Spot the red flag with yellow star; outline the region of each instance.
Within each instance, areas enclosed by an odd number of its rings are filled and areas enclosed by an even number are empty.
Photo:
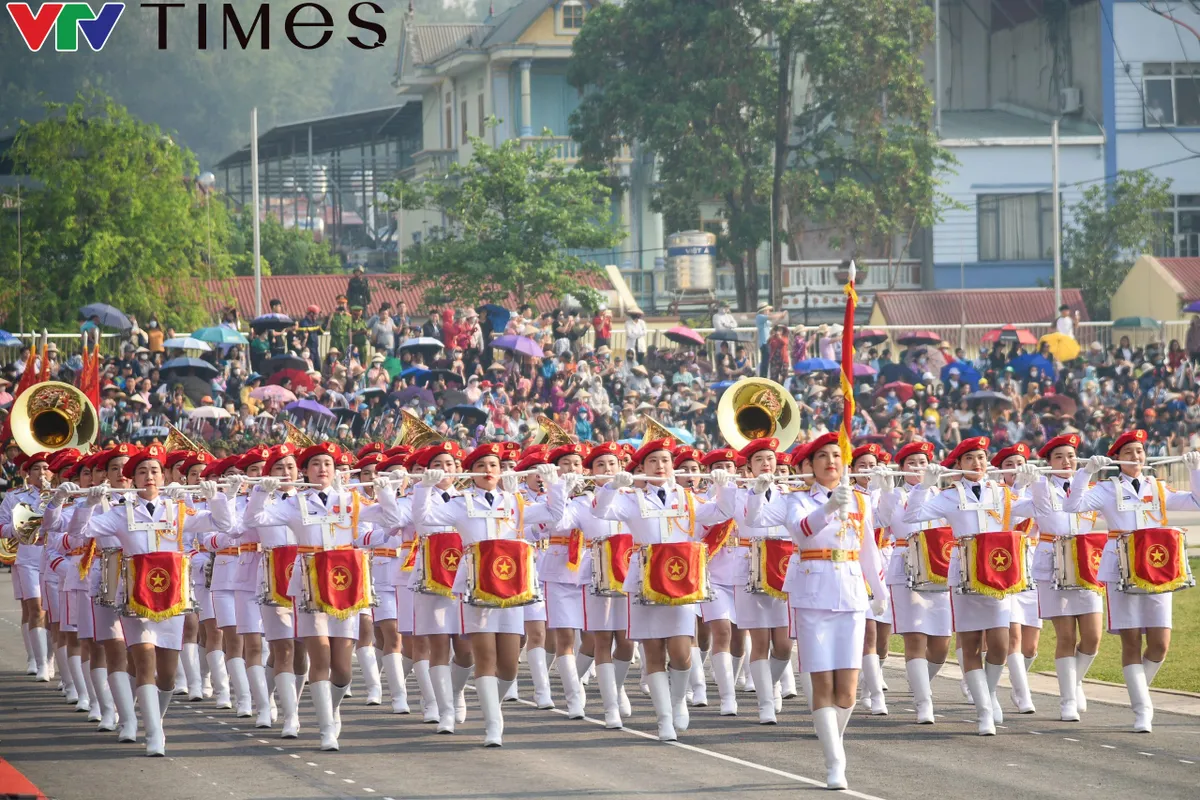
[[[371,585],[367,554],[361,550],[350,548],[305,554],[308,586],[311,593],[312,604],[322,612],[342,621],[368,607],[371,602]]]
[[[130,556],[126,561],[128,597],[129,607],[137,616],[150,621],[162,621],[182,613],[191,605],[189,592],[188,563],[183,553],[175,551],[165,551]]]
[[[794,543],[787,539],[779,539],[770,538],[763,540],[763,545],[759,551],[759,570],[763,580],[763,588],[768,595],[777,599],[786,600],[787,595],[783,587],[789,562],[794,550]]]
[[[707,547],[701,543],[693,542],[653,544],[645,547],[642,582],[642,595],[653,603],[665,605],[682,605],[695,603],[707,598]]]
[[[1016,531],[999,531],[976,534],[968,548],[968,552],[971,588],[977,593],[997,598],[1001,598],[1025,590],[1028,585],[1023,555],[1024,535]]]
[[[535,600],[535,586],[534,547],[523,540],[490,539],[474,543],[470,549],[471,568],[474,576],[474,586],[470,588],[473,598],[489,605],[503,608],[524,605]]]
[[[844,288],[846,299],[843,327],[843,336],[841,358],[840,385],[843,395],[843,411],[841,424],[838,433],[838,444],[841,452],[844,469],[849,470],[852,459],[853,448],[852,441],[852,423],[855,413],[853,373],[854,353],[854,328],[858,296],[855,289],[856,267],[852,259],[849,263],[849,274],[848,281]]]
[[[1186,556],[1182,530],[1175,528],[1148,528],[1135,531],[1126,540],[1132,581],[1138,588],[1151,593],[1170,592],[1181,587],[1187,581]]]
[[[450,531],[430,534],[422,538],[422,565],[424,572],[422,591],[447,597],[453,596],[452,588],[463,557],[461,534]]]
[[[292,606],[292,600],[288,593],[288,589],[294,569],[298,549],[297,545],[282,545],[271,549],[265,554],[268,561],[268,589],[271,600],[279,606]]]
[[[1103,593],[1104,585],[1099,576],[1099,567],[1103,551],[1106,545],[1108,536],[1106,532],[1097,532],[1077,535],[1071,538],[1072,549],[1074,557],[1077,582],[1082,586],[1098,593]]]

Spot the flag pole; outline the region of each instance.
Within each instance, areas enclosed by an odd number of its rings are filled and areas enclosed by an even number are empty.
[[[838,434],[838,444],[842,455],[844,476],[849,474],[853,449],[852,438],[852,422],[855,412],[853,373],[854,353],[854,327],[858,297],[855,289],[856,269],[855,261],[851,259],[848,263],[848,279],[843,291],[846,296],[846,302],[843,326],[840,379],[840,384],[843,395],[843,412]]]

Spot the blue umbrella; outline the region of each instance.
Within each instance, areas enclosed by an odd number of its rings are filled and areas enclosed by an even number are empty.
[[[1011,361],[1010,365],[1016,374],[1028,377],[1031,368],[1037,368],[1043,376],[1052,381],[1056,379],[1056,372],[1052,363],[1043,356],[1036,354],[1022,354]]]
[[[685,429],[677,427],[667,427],[667,430],[674,436],[685,444],[690,445],[694,444],[695,440],[695,435]]]
[[[1184,312],[1193,313],[1200,313],[1200,300],[1196,300],[1191,302],[1182,309]]]
[[[414,376],[422,377],[428,375],[430,371],[424,368],[412,366],[414,367],[409,367],[401,371],[400,377],[407,378]]]
[[[796,363],[794,368],[797,373],[805,373],[819,371],[837,371],[841,366],[833,360],[821,358],[811,358]]]
[[[206,373],[209,377],[217,375],[218,369],[209,363],[200,359],[192,357],[179,357],[166,362],[162,366],[162,371],[187,370],[194,370],[200,373]]]
[[[978,390],[978,382],[981,377],[976,368],[968,362],[954,361],[945,365],[940,372],[941,379],[944,383],[949,380],[950,371],[955,368],[958,372],[960,381],[970,387],[971,391]]]
[[[723,391],[733,385],[734,381],[724,380],[711,385],[712,389],[719,392]]]
[[[495,304],[489,304],[483,305],[476,309],[478,313],[485,315],[490,325],[492,331],[498,332],[502,333],[506,328],[507,324],[511,317],[511,311]]]
[[[132,329],[132,324],[125,314],[110,305],[99,303],[94,303],[81,308],[80,313],[86,320],[94,316],[99,317],[99,324],[106,327],[118,328],[122,330]]]
[[[0,346],[7,347],[23,346],[22,340],[7,331],[0,330]]]
[[[247,344],[248,340],[243,334],[231,328],[224,326],[215,326],[199,329],[191,335],[198,340],[215,344],[231,345],[238,344]]]

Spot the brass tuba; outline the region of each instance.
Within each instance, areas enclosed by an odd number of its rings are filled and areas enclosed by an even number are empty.
[[[548,417],[543,415],[539,415],[534,418],[540,427],[531,439],[530,444],[544,444],[551,448],[575,443],[575,438]]]
[[[180,450],[196,452],[209,452],[203,445],[192,440],[176,427],[169,422],[165,423],[169,433],[166,441],[163,446],[169,452]]]
[[[41,525],[44,516],[27,503],[19,503],[12,509],[12,523],[14,531],[13,539],[19,544],[26,545],[36,545],[42,536]]]
[[[444,438],[423,421],[407,410],[400,410],[401,420],[398,431],[390,447],[396,447],[402,445],[408,445],[416,449],[424,446],[441,442]]]
[[[643,414],[642,419],[646,427],[643,438],[639,447],[644,445],[651,441],[659,439],[670,439],[673,445],[677,445],[683,443],[672,432],[663,425],[647,415]]]
[[[286,429],[285,443],[296,445],[297,447],[304,448],[313,446],[318,443],[307,434],[288,420],[284,420],[283,423]]]
[[[98,436],[99,420],[96,408],[84,393],[72,385],[56,381],[46,381],[32,385],[16,399],[13,405],[10,418],[13,435],[21,450],[29,455],[41,452],[52,452],[68,448],[86,449]]]
[[[17,542],[10,538],[4,538],[0,540],[0,565],[7,566],[11,566],[15,561],[18,551],[19,546]]]
[[[786,450],[797,440],[800,430],[800,415],[798,406],[794,399],[779,383],[763,378],[751,377],[741,379],[725,390],[718,405],[717,414],[718,428],[729,447],[739,450],[755,438],[776,437],[779,441],[778,451]]]

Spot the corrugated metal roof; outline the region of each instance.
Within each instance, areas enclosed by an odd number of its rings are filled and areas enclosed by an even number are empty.
[[[1183,292],[1181,298],[1185,303],[1194,300],[1200,299],[1200,258],[1157,258],[1162,267],[1183,286]]]
[[[412,42],[414,46],[413,63],[419,65],[432,63],[463,45],[470,38],[472,47],[478,47],[492,30],[490,25],[464,23],[428,23],[411,25]]]
[[[960,324],[965,313],[966,322],[972,324],[995,324],[1052,322],[1058,315],[1054,300],[1054,289],[1022,289],[962,290],[881,292],[875,294],[875,303],[889,325],[935,326]],[[1082,320],[1090,319],[1079,289],[1062,289],[1063,302],[1073,309],[1078,309]]]
[[[942,126],[940,135],[942,139],[958,139],[1028,137],[1048,137],[1051,132],[1051,122],[1017,114],[1001,109],[983,109],[979,110],[946,110],[942,112]],[[1089,121],[1070,119],[1060,121],[1060,133],[1062,137],[1103,135],[1099,125]]]
[[[346,293],[349,275],[329,275],[279,276],[264,276],[262,280],[262,293],[264,314],[271,299],[281,300],[284,312],[295,319],[302,318],[308,305],[317,304],[325,315],[334,309],[336,296]],[[212,314],[217,315],[229,305],[234,305],[243,317],[248,319],[255,316],[254,277],[238,277],[230,279],[203,281],[205,308]],[[371,299],[367,313],[375,311],[382,302],[390,302],[395,308],[402,299],[413,314],[420,315],[425,309],[424,286],[405,283],[402,289],[396,290],[388,283],[404,277],[399,275],[377,275],[367,274],[371,289]],[[602,271],[588,276],[586,283],[592,288],[601,292],[611,291],[612,287]],[[548,311],[558,306],[559,298],[541,294],[533,302],[539,311]],[[511,296],[505,307],[516,309],[516,300]]]

